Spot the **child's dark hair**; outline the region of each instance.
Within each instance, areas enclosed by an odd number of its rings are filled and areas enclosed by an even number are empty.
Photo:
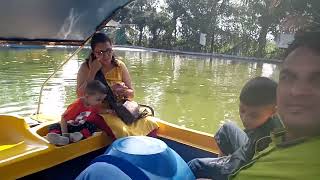
[[[88,95],[94,95],[98,93],[105,94],[107,93],[107,89],[105,85],[104,84],[97,80],[95,80],[88,82],[88,83],[85,89],[84,93]]]
[[[300,47],[305,47],[310,49],[315,52],[320,54],[320,25],[319,27],[315,27],[309,27],[308,29],[302,30],[296,33],[294,41],[291,43],[285,55],[288,56],[291,52]]]
[[[102,33],[96,33],[92,36],[91,43],[91,47],[92,51],[93,51],[97,44],[100,43],[107,43],[107,42],[111,44],[109,45],[112,45],[112,41],[106,34]],[[115,57],[114,56],[113,54],[111,62],[116,66],[119,66],[119,64]],[[89,58],[86,59],[87,64],[88,64]]]
[[[255,77],[247,82],[242,89],[240,95],[240,102],[248,106],[256,106],[267,105],[276,104],[276,95],[277,83],[274,81],[268,78],[264,77]]]

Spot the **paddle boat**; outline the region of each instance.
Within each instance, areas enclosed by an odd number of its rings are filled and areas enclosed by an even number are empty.
[[[45,85],[48,81],[58,71],[55,71],[42,85],[36,114],[31,117],[22,117],[4,114],[0,116],[0,180],[13,179],[73,179],[85,169],[93,159],[105,152],[112,142],[111,138],[101,132],[96,133],[95,135],[81,141],[63,146],[56,146],[49,143],[44,137],[48,131],[48,126],[59,121],[60,115],[51,115],[41,114],[40,110],[42,91]],[[116,12],[132,1],[130,0],[103,0],[85,1],[81,0],[55,1],[44,0],[24,1],[16,0],[6,1],[2,0],[0,10],[1,15],[0,22],[6,24],[6,28],[0,29],[0,45],[11,44],[44,45],[54,46],[59,45],[70,45],[79,47],[57,70],[76,54],[85,46],[95,32],[101,30]],[[212,135],[205,133],[178,126],[148,115],[147,119],[156,122],[159,126],[157,133],[157,139],[163,142],[175,152],[186,162],[197,157],[216,157],[218,149]],[[110,120],[119,120],[117,116],[109,115]],[[28,123],[31,118],[34,123],[30,126]]]

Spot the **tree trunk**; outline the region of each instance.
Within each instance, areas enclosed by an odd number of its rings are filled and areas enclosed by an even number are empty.
[[[214,47],[215,41],[215,31],[216,27],[217,17],[221,10],[222,4],[226,3],[225,2],[224,0],[219,8],[217,7],[218,3],[219,0],[215,0],[212,5],[210,12],[212,18],[211,21],[211,30],[212,28],[211,33],[212,31],[211,37],[210,52],[213,53],[214,53],[215,49]]]
[[[141,28],[140,26],[139,29],[139,37],[138,46],[142,46],[142,41],[143,33],[143,27]]]
[[[215,36],[214,38],[215,35],[214,28],[211,35],[211,42],[210,49],[211,47],[210,52],[213,53],[214,53],[215,48],[214,50]]]
[[[257,63],[256,76],[262,76],[263,74],[263,70],[262,72],[263,68],[263,64],[265,63],[259,62]]]
[[[151,45],[152,48],[156,48],[156,44],[158,37],[156,31],[151,31],[152,34]]]
[[[173,19],[174,27],[174,38],[176,39],[174,39],[176,42],[177,34],[177,22],[178,16],[175,15]]]
[[[177,21],[178,17],[175,12],[173,14],[172,25],[174,37],[173,38],[171,34],[172,39],[170,41],[169,39],[169,44],[174,47],[176,46],[177,36],[177,26],[176,28],[177,24]],[[172,35],[172,32],[171,33]]]
[[[265,50],[266,46],[266,38],[268,31],[268,27],[269,29],[268,25],[263,25],[260,32],[258,40],[258,49],[256,53],[256,56],[259,57],[264,57],[266,54]]]

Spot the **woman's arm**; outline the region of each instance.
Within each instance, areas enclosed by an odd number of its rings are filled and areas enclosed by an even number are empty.
[[[125,89],[124,90],[123,95],[128,98],[131,99],[135,98],[134,97],[134,90],[132,86],[132,83],[130,75],[128,70],[126,66],[122,63],[120,64],[122,67],[122,73],[123,81],[125,84],[127,88]]]
[[[92,62],[91,58],[89,61],[89,67],[86,62],[81,65],[77,75],[77,96],[80,97],[84,95],[84,91],[86,87],[88,82],[94,80],[95,76],[97,72],[101,67],[101,65],[99,61],[97,60]]]

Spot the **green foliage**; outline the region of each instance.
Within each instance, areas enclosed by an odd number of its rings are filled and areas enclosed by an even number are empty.
[[[129,26],[125,26],[127,40],[134,45],[157,48],[174,49],[189,51],[208,52],[229,54],[245,56],[251,56],[271,58],[279,58],[281,54],[282,50],[278,49],[272,41],[267,39],[267,37],[277,36],[280,32],[280,23],[288,16],[308,16],[312,21],[320,24],[320,0],[240,0],[236,1],[226,0],[165,0],[164,6],[160,7],[161,4],[159,0],[136,0],[133,4],[119,13],[115,18],[123,24],[132,24]],[[206,34],[206,44],[203,48],[199,43],[200,33]]]

